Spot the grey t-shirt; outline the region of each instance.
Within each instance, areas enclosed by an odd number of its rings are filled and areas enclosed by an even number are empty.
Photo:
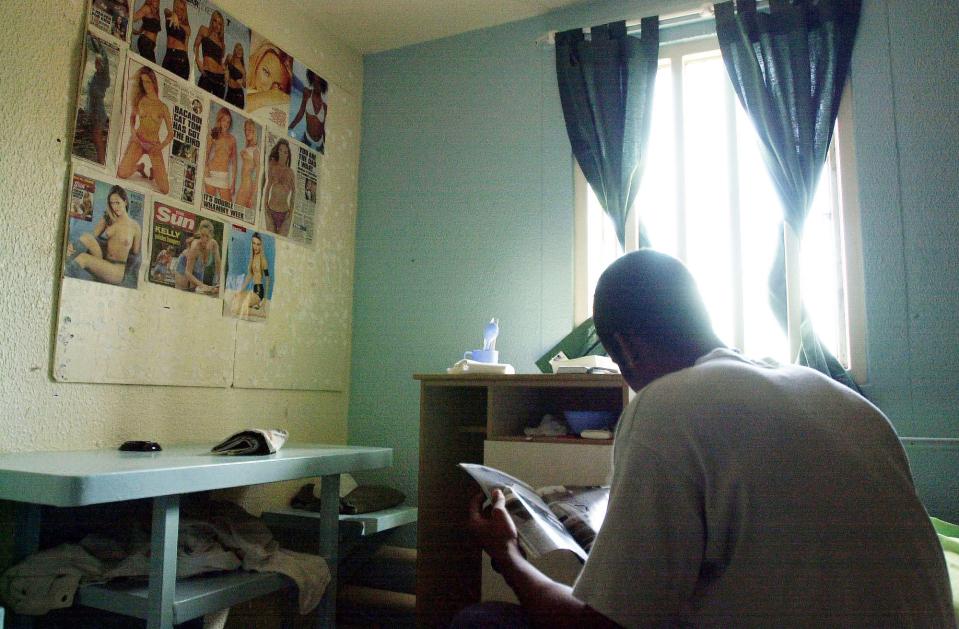
[[[752,362],[732,350],[718,349],[700,359],[695,366],[658,379],[639,392],[622,415],[616,432],[609,511],[574,590],[576,597],[625,627],[689,624],[696,626],[920,626],[955,627],[948,577],[941,547],[915,491],[903,449],[887,418],[868,401],[812,369]]]

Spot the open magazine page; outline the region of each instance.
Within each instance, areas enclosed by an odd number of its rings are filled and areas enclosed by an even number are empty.
[[[526,489],[518,484],[508,488],[522,506],[523,510],[510,511],[516,524],[520,540],[528,557],[535,558],[557,549],[569,550],[585,561],[587,554],[572,537],[563,524],[535,492]],[[517,518],[517,513],[523,513],[528,520],[522,524],[522,517]]]
[[[529,491],[535,493],[534,489],[522,481],[508,474],[493,468],[478,464],[464,463],[458,465],[467,472],[480,486],[488,498],[493,488],[505,488],[515,485],[520,486]]]
[[[576,541],[588,554],[606,515],[609,496],[609,487],[587,486],[550,486],[538,489],[537,492],[550,509]]]
[[[507,510],[511,515],[516,526],[520,543],[529,558],[535,558],[560,549],[571,551],[583,560],[587,557],[585,552],[565,529],[563,525],[531,486],[510,475],[495,469],[478,464],[460,463],[460,467],[472,476],[480,486],[488,498],[494,488],[504,489]]]

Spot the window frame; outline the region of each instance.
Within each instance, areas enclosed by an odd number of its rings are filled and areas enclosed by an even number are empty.
[[[847,369],[857,383],[864,384],[868,381],[866,346],[867,340],[864,276],[859,199],[855,147],[853,139],[854,127],[851,82],[848,78],[842,95],[832,142],[825,167],[834,184],[834,225],[837,232],[840,261],[840,281],[843,287],[843,307]],[[574,322],[578,325],[590,316],[590,298],[588,294],[590,225],[588,210],[588,184],[575,158],[572,162],[574,200]],[[714,35],[689,41],[662,43],[660,49],[660,60],[671,58],[670,70],[676,79],[681,70],[674,61],[684,56],[719,49]],[[638,212],[629,211],[626,228],[626,253],[638,248]],[[798,267],[798,243],[793,239],[791,253],[787,251],[787,278],[794,284],[800,279]],[[790,348],[798,348],[798,333],[789,330]],[[682,112],[682,100],[674,97],[674,108]],[[682,145],[677,147],[677,161],[684,159]],[[794,317],[799,314],[793,303]],[[743,313],[738,313],[741,325]],[[791,245],[787,235],[787,248]],[[791,294],[799,292],[793,288]]]

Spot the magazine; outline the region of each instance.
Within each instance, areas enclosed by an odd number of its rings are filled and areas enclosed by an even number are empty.
[[[516,527],[521,548],[531,560],[558,550],[568,551],[576,555],[581,561],[585,561],[605,516],[609,493],[609,486],[550,486],[534,489],[526,483],[502,471],[478,464],[460,463],[460,467],[466,471],[480,486],[485,495],[489,498],[494,487],[502,489],[506,500],[506,509],[510,514]]]

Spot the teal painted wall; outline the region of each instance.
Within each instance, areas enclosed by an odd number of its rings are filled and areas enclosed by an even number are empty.
[[[411,374],[442,371],[481,340],[482,325],[492,316],[501,318],[500,358],[523,372],[536,372],[533,362],[572,327],[572,164],[555,83],[553,49],[535,45],[533,40],[551,30],[674,11],[698,2],[609,1],[366,57],[357,235],[349,441],[396,448],[396,466],[374,479],[393,484],[415,498],[418,457],[418,387]],[[852,74],[868,310],[868,395],[891,417],[902,437],[959,438],[959,169],[956,156],[959,145],[959,4],[936,1],[865,0]],[[931,512],[959,521],[959,447],[953,441],[908,446],[918,484]]]

